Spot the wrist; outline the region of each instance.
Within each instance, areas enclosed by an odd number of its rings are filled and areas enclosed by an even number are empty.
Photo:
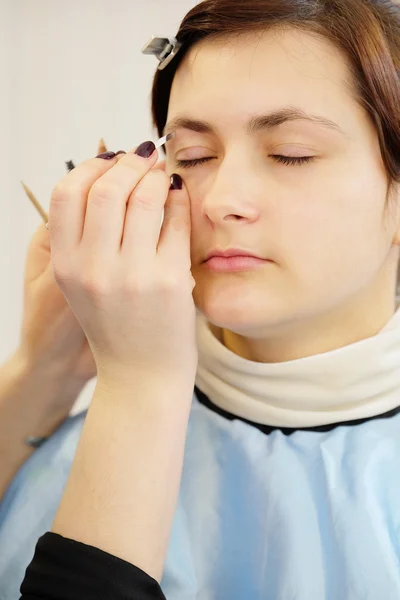
[[[163,374],[159,372],[151,372],[147,371],[131,371],[129,375],[119,377],[101,374],[97,376],[96,389],[106,398],[119,398],[130,402],[132,398],[136,399],[151,394],[153,398],[158,398],[161,405],[163,404],[163,398],[168,398],[167,404],[171,403],[169,399],[178,396],[182,398],[186,397],[191,401],[193,395],[195,383],[195,371],[188,373],[175,373],[171,372]]]
[[[74,369],[75,365],[70,362],[50,360],[42,358],[42,359],[30,356],[30,354],[24,350],[23,346],[19,346],[10,358],[10,361],[21,378],[29,377],[31,379],[41,380],[45,379],[51,385],[57,385],[62,382],[67,384],[71,387],[77,388],[83,388],[89,380],[89,378],[77,375]]]
[[[60,378],[59,374],[29,365],[17,350],[0,368],[0,457],[1,461],[0,478],[0,500],[18,469],[29,457],[34,450],[26,444],[26,440],[31,436],[35,438],[48,437],[59,427],[68,415],[74,402],[82,387],[81,383]]]
[[[77,376],[74,372],[72,367],[65,364],[56,364],[49,362],[34,361],[26,356],[21,348],[18,348],[9,360],[15,375],[20,382],[28,381],[33,385],[35,385],[44,390],[58,393],[62,392],[65,397],[69,393],[72,395],[80,392],[89,380],[86,378]]]
[[[174,513],[176,507],[183,464],[185,443],[194,383],[187,373],[150,373],[146,370],[137,370],[128,378],[98,378],[97,384],[71,471],[68,484],[53,524],[52,531],[102,549],[138,566],[156,578],[161,579]],[[135,531],[137,543],[133,543],[129,531]],[[92,523],[102,522],[102,528],[93,528]]]
[[[26,358],[18,348],[4,366],[4,370],[9,380],[9,384],[14,391],[16,411],[18,405],[21,412],[21,421],[26,421],[33,429],[29,431],[29,435],[50,435],[68,415],[74,403],[87,382],[70,375],[67,370],[53,368],[52,365],[34,364]]]

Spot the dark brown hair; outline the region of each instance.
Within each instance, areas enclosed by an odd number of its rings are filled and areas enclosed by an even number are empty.
[[[193,8],[184,18],[176,37],[184,46],[165,69],[156,71],[152,92],[152,108],[153,122],[161,137],[165,126],[172,83],[177,69],[188,52],[195,44],[206,39],[211,40],[279,27],[293,27],[323,36],[332,42],[345,53],[353,78],[353,86],[357,92],[355,99],[367,110],[377,128],[383,160],[388,174],[389,186],[395,182],[400,182],[400,7],[390,0],[205,0]]]

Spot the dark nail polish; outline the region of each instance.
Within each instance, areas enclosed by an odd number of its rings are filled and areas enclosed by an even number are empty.
[[[71,159],[70,161],[66,161],[66,167],[68,172],[71,172],[75,167],[75,165],[73,161]]]
[[[144,158],[148,158],[152,155],[155,150],[155,144],[151,141],[147,141],[139,145],[135,152],[135,154],[139,156]]]
[[[109,160],[115,157],[117,155],[113,152],[109,151],[100,154],[96,156],[96,158],[100,158],[104,159]]]
[[[117,152],[116,155],[116,156],[120,154],[126,154],[126,152],[122,150],[121,150]]]
[[[175,173],[171,177],[171,183],[170,190],[182,190],[183,185],[183,181],[180,175]]]

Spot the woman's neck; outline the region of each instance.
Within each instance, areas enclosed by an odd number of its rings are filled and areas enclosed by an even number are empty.
[[[321,314],[284,322],[263,327],[259,322],[254,325],[254,336],[250,326],[246,334],[240,334],[228,329],[220,328],[210,323],[209,327],[216,338],[230,351],[243,358],[254,362],[267,363],[274,363],[285,362],[325,353],[352,344],[375,335],[382,330],[397,310],[396,299],[382,297],[378,300],[369,303],[351,302]]]

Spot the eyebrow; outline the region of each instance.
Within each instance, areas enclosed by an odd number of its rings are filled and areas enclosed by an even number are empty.
[[[247,131],[250,135],[263,130],[269,130],[278,127],[284,123],[299,120],[307,121],[340,133],[346,135],[343,129],[335,122],[322,116],[309,114],[298,108],[288,107],[263,115],[254,116],[247,122]],[[205,121],[192,119],[184,116],[178,116],[166,124],[163,135],[166,135],[177,129],[181,128],[204,134],[212,134],[216,135],[216,130],[211,124]]]

